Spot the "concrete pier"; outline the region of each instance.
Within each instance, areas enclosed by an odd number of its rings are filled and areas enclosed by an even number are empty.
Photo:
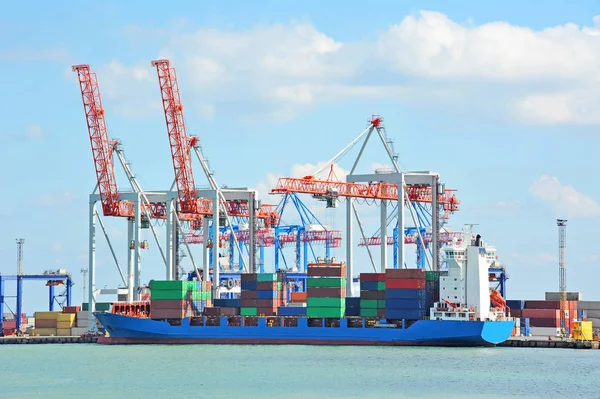
[[[99,336],[90,336],[86,337],[76,336],[37,336],[31,337],[27,336],[23,337],[16,337],[10,336],[8,337],[0,337],[0,345],[19,344],[84,344],[97,343]]]
[[[577,341],[572,339],[553,337],[552,339],[548,339],[548,337],[512,337],[497,346],[504,347],[521,347],[544,348],[556,348],[579,349],[600,349],[598,341]]]

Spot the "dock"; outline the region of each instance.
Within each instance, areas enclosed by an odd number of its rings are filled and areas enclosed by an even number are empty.
[[[501,347],[521,347],[544,348],[555,348],[578,349],[600,349],[599,341],[580,341],[568,338],[562,338],[554,337],[550,339],[547,337],[511,337],[506,341],[497,345]]]
[[[0,337],[0,345],[21,344],[86,344],[97,343],[99,336],[88,336],[84,337],[78,336],[37,336],[31,337],[27,336],[21,337],[10,336],[8,337]]]

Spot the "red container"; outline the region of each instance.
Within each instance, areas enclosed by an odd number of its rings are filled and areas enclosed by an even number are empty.
[[[240,278],[242,282],[255,282],[257,278],[256,273],[242,273]]]
[[[278,283],[276,282],[257,282],[256,286],[256,290],[259,291],[277,291],[278,289]]]
[[[510,311],[510,315],[511,317],[520,318],[522,317],[522,313],[521,309],[511,309]]]
[[[14,320],[5,320],[7,321],[3,321],[2,324],[3,329],[16,329],[16,321]],[[56,322],[55,323],[56,325]]]
[[[425,289],[426,285],[425,280],[417,279],[387,279],[386,282],[386,289]]]
[[[346,277],[346,266],[343,267],[309,267],[307,273],[309,277]]]
[[[529,319],[538,318],[560,319],[560,311],[555,309],[522,309],[522,317],[525,318],[531,318]]]
[[[306,298],[345,298],[346,294],[345,288],[331,288],[307,287],[307,293]]]
[[[240,313],[240,309],[235,307],[221,307],[220,310],[220,315],[225,316],[238,316]]]
[[[361,291],[360,294],[360,298],[362,299],[381,300],[386,300],[385,291]]]
[[[359,278],[360,281],[367,282],[382,282],[386,280],[386,276],[385,273],[360,273]]]
[[[241,299],[257,299],[257,291],[241,291]]]
[[[262,315],[267,316],[273,316],[277,315],[277,309],[275,308],[259,308],[261,307],[257,308],[257,315],[262,316]]]
[[[205,307],[203,311],[204,315],[207,316],[219,316],[222,308],[218,307]]]
[[[63,309],[63,313],[71,314],[75,314],[81,310],[81,307],[79,306],[65,306]]]
[[[386,317],[385,308],[378,308],[377,311],[377,316],[380,318],[384,318]]]
[[[305,292],[291,292],[290,295],[290,302],[297,303],[302,303],[306,302],[307,298],[307,293]]]
[[[256,306],[254,307],[261,308],[277,308],[278,304],[278,299],[256,299]]]
[[[240,302],[240,306],[243,307],[257,307],[257,299],[241,298]]]
[[[525,304],[525,309],[560,309],[560,301],[546,300],[527,300]]]
[[[36,319],[34,323],[35,328],[57,328],[57,321],[56,319],[52,320]]]
[[[389,279],[425,279],[426,277],[425,273],[425,269],[387,269],[385,274],[386,280]]]
[[[151,302],[151,307],[153,312],[155,309],[174,309],[176,310],[185,309],[187,304],[187,301],[183,300],[154,300],[152,301]]]
[[[151,319],[181,319],[185,317],[186,310],[181,309],[151,309]]]
[[[530,326],[535,327],[546,327],[559,328],[560,326],[560,318],[555,319],[549,318],[530,318]]]

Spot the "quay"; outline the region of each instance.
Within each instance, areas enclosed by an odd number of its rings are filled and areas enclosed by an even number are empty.
[[[32,336],[34,337],[26,336],[9,336],[7,337],[0,337],[0,345],[21,344],[84,344],[97,343],[99,336]]]
[[[556,348],[579,349],[600,349],[599,341],[582,341],[566,338],[553,337],[550,339],[547,337],[512,337],[497,346],[502,347],[521,347],[544,348]]]

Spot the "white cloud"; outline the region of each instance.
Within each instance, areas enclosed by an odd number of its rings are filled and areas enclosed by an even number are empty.
[[[216,112],[235,115],[243,120],[258,122],[287,120],[317,104],[359,97],[373,99],[390,98],[415,104],[417,100],[431,106],[432,101],[458,106],[491,107],[495,113],[506,112],[524,122],[540,124],[599,124],[600,117],[600,80],[597,72],[600,66],[600,17],[595,17],[590,28],[569,23],[536,30],[499,21],[476,25],[461,25],[439,12],[421,11],[403,19],[380,34],[374,41],[342,42],[325,34],[309,23],[297,22],[259,26],[243,31],[220,29],[199,29],[184,34],[180,26],[172,29],[128,27],[125,36],[134,43],[150,38],[160,48],[159,55],[170,59],[178,71],[183,102],[210,120]],[[130,116],[141,116],[148,107],[160,107],[156,78],[147,60],[126,66],[114,60],[102,69],[101,80],[108,81],[106,92],[119,103],[120,112]]]
[[[555,212],[557,217],[575,218],[578,217],[591,217],[600,215],[600,205],[593,199],[577,191],[571,186],[562,185],[558,178],[544,174],[529,187],[530,192],[536,197],[549,204]]]
[[[583,263],[596,263],[600,261],[600,255],[598,254],[593,254],[591,255],[585,256],[580,258],[580,262]]]

